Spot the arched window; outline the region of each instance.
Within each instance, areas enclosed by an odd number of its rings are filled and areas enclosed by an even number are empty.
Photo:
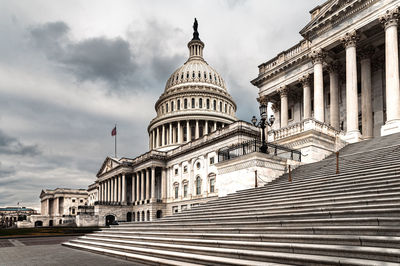
[[[210,193],[214,193],[215,191],[215,178],[210,178]]]
[[[177,102],[177,110],[180,110],[180,99],[178,99]]]
[[[166,113],[168,113],[168,103],[166,103]]]
[[[188,105],[186,97],[184,100],[184,109],[187,109]]]
[[[210,101],[208,98],[206,101],[206,108],[209,109],[210,109]]]
[[[221,113],[222,111],[222,102],[220,102],[220,109],[219,107]]]
[[[175,199],[178,199],[179,195],[179,184],[177,183],[175,183],[174,186]]]
[[[183,186],[184,194],[185,199],[187,197],[188,185],[189,184],[184,184]]]
[[[202,98],[200,98],[199,101],[199,108],[202,108]]]
[[[225,113],[227,113],[227,104],[225,104]]]
[[[174,102],[172,100],[171,105],[171,111],[174,111]]]
[[[191,100],[191,107],[194,108],[195,108],[195,100],[193,97]]]
[[[199,175],[196,179],[196,195],[200,195],[201,193],[201,179]]]
[[[213,110],[217,111],[216,110],[217,103],[215,99],[213,102]]]

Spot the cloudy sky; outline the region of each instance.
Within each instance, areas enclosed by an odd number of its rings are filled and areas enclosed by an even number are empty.
[[[246,121],[257,112],[257,90],[249,81],[257,76],[257,66],[298,42],[302,37],[297,33],[311,19],[308,11],[324,0],[258,0],[146,1],[118,0],[112,1],[90,0],[48,1],[32,0],[0,0],[0,153],[0,206],[15,206],[19,201],[23,206],[40,207],[39,195],[42,188],[52,189],[60,187],[85,188],[95,180],[95,175],[106,156],[113,154],[113,138],[109,135],[114,124],[118,124],[119,156],[134,157],[147,151],[148,137],[146,129],[149,121],[155,116],[154,104],[162,92],[169,75],[185,61],[188,55],[186,44],[192,38],[192,26],[194,17],[198,18],[200,37],[205,44],[204,57],[221,74],[238,106],[237,116]]]

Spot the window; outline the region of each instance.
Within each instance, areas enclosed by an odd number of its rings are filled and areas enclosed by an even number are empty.
[[[216,110],[216,106],[217,104],[215,99],[213,102],[213,110],[217,111]]]
[[[292,120],[293,118],[293,108],[289,108],[288,111],[288,120]]]
[[[225,104],[225,113],[227,113],[227,104]]]
[[[210,179],[210,193],[214,193],[215,191],[215,178],[211,178],[213,179]]]
[[[180,110],[180,100],[178,98],[177,103],[177,110]]]
[[[214,157],[210,157],[209,161],[210,165],[213,165],[214,163]]]
[[[164,106],[162,106],[162,114],[164,114]]]
[[[80,203],[83,203],[83,199],[80,199]]]
[[[206,108],[209,109],[210,109],[210,101],[208,98],[206,101]]]
[[[195,76],[195,72],[192,73],[192,77],[194,80]]]
[[[166,111],[168,114],[168,103],[166,103]]]
[[[182,211],[187,210],[187,205],[181,205],[181,209]]]
[[[195,100],[193,97],[191,100],[191,107],[194,108],[195,108]]]
[[[201,178],[198,176],[196,179],[196,195],[200,195],[201,193]]]
[[[178,196],[179,192],[179,188],[178,185],[175,185],[175,199],[177,199],[179,195]]]
[[[187,172],[188,169],[186,164],[183,169],[184,173],[188,173]]]
[[[178,170],[179,169],[175,168],[175,175],[178,175]]]
[[[183,187],[184,191],[184,197],[186,198],[187,197],[188,185],[186,184],[185,183]]]
[[[199,70],[198,75],[199,80],[201,77],[201,72]]]
[[[183,127],[183,139],[186,143],[187,139],[187,134],[188,130],[187,132],[187,127]]]
[[[199,163],[201,162],[197,162],[196,166],[198,170],[199,169],[200,169],[201,164]]]
[[[174,102],[172,100],[171,105],[171,111],[174,111]]]
[[[184,99],[184,109],[187,109],[188,103],[187,104],[187,99]]]
[[[174,206],[173,205],[172,210],[173,213],[177,213],[178,211],[178,206]]]
[[[222,102],[220,102],[220,107],[219,108],[220,110],[218,111],[222,112]]]
[[[72,212],[72,214],[75,214],[75,209],[73,207]]]
[[[202,108],[202,98],[200,98],[199,101],[199,108]]]
[[[72,202],[75,202],[75,199],[72,199]]]

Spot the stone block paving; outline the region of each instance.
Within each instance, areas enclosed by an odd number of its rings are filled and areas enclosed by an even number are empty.
[[[47,238],[41,237],[39,238],[18,238],[16,243],[13,239],[0,239],[0,266],[35,266],[72,265],[86,266],[93,265],[114,265],[118,266],[123,265],[139,265],[128,261],[89,252],[68,248],[61,245],[60,243],[67,241],[67,239],[75,238],[77,237],[49,237]]]

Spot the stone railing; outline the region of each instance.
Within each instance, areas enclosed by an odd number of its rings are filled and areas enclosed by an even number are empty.
[[[289,60],[298,55],[309,49],[311,44],[308,40],[303,40],[299,42],[299,43],[285,51],[282,52],[272,59],[267,62],[260,65],[259,68],[259,74],[262,74]]]
[[[332,127],[331,126],[316,120],[313,118],[309,118],[299,122],[277,130],[272,130],[268,132],[268,141],[270,142],[279,140],[288,137],[307,131],[312,130],[334,137],[338,137],[341,132]]]

